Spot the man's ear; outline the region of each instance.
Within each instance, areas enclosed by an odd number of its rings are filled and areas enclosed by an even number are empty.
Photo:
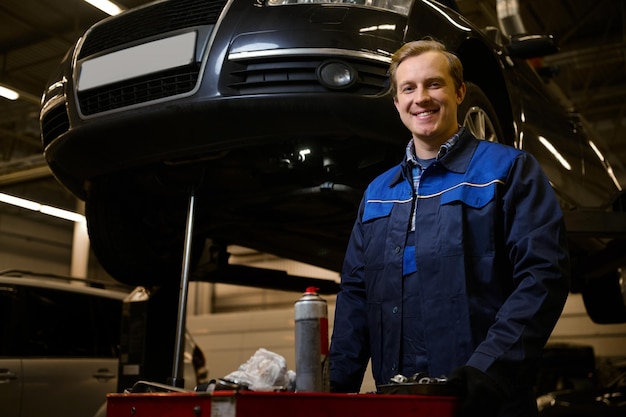
[[[398,96],[394,96],[393,98],[393,102],[395,107],[398,112],[399,110],[399,103],[397,97]]]
[[[457,91],[456,93],[457,95],[457,104],[461,104],[464,99],[466,92],[466,86],[464,82]]]

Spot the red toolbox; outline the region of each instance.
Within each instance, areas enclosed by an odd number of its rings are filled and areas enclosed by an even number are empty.
[[[395,416],[410,417],[453,417],[457,399],[449,396],[402,394],[357,394],[236,391],[223,390],[210,393],[206,392],[131,393],[123,394],[108,394],[107,399],[107,417],[289,417],[391,417]]]

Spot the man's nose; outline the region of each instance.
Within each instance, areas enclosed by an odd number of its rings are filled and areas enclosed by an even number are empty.
[[[420,86],[418,86],[415,93],[414,98],[415,102],[419,104],[420,103],[428,102],[431,99],[428,89],[424,87]]]

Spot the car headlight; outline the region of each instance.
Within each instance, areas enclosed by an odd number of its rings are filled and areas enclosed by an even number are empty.
[[[545,408],[550,407],[554,405],[556,399],[554,395],[550,393],[537,397],[537,399],[536,399],[538,410],[541,411]]]
[[[356,82],[357,76],[357,71],[350,65],[341,61],[325,61],[318,67],[317,74],[319,80],[325,87],[333,89],[342,89],[350,87]]]

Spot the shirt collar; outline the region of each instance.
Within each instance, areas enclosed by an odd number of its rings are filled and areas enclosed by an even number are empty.
[[[436,157],[437,160],[441,159],[445,155],[446,155],[458,141],[465,128],[461,126],[458,131],[449,139],[443,144],[441,146]],[[415,153],[415,149],[413,139],[412,137],[406,148],[406,159],[410,164],[412,166],[418,166],[418,159]]]

